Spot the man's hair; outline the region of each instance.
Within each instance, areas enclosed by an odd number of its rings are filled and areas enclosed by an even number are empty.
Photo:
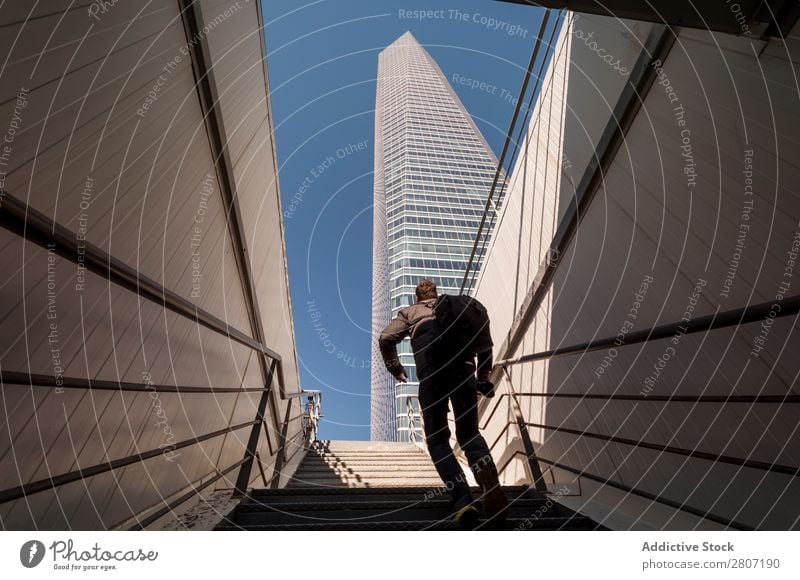
[[[417,285],[415,290],[416,296],[418,301],[420,301],[433,298],[437,298],[437,288],[435,283],[427,279],[422,279]]]

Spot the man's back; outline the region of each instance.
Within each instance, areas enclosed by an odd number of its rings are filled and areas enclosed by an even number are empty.
[[[452,494],[454,521],[473,519],[479,514],[472,504],[473,499],[462,470],[454,456],[450,443],[450,431],[448,425],[448,404],[452,403],[456,429],[456,437],[482,490],[484,508],[490,518],[504,519],[507,501],[499,483],[498,474],[486,442],[479,432],[477,409],[477,387],[475,373],[474,353],[462,348],[456,356],[442,358],[434,353],[440,351],[435,343],[443,336],[434,312],[437,296],[435,283],[424,279],[416,287],[417,303],[402,309],[379,336],[379,345],[387,368],[399,382],[407,381],[406,372],[398,358],[396,344],[410,335],[419,384],[418,396],[423,420],[427,447],[441,478]],[[488,377],[491,367],[492,352],[488,350],[478,355],[478,375]]]

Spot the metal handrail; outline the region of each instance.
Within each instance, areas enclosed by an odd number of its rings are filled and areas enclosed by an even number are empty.
[[[604,338],[578,344],[497,361],[496,367],[505,367],[540,360],[547,360],[563,356],[612,348],[674,337],[677,333],[690,334],[756,322],[768,318],[780,318],[800,312],[800,295],[795,295],[776,302],[772,301],[716,313],[683,321],[674,322],[627,333],[622,340],[617,336]]]
[[[530,477],[536,489],[541,492],[546,492],[547,488],[541,468],[536,458],[535,448],[531,439],[527,427],[522,409],[516,397],[516,392],[513,386],[510,374],[507,368],[502,368],[507,378],[507,385],[514,414],[514,421],[518,428],[524,451],[526,458],[526,466]]]
[[[793,296],[777,302],[768,302],[663,325],[629,333],[622,340],[617,336],[498,361],[495,366],[506,375],[510,400],[514,406],[515,416],[525,450],[528,469],[532,475],[537,468],[541,472],[538,461],[556,466],[555,462],[543,460],[537,457],[527,427],[539,428],[622,444],[773,472],[800,478],[800,467],[750,460],[607,435],[558,426],[526,422],[516,397],[525,396],[588,398],[611,400],[650,400],[650,398],[624,395],[531,393],[517,394],[514,390],[509,373],[509,367],[520,364],[598,350],[615,348],[673,337],[676,333],[689,334],[752,323],[768,318],[778,318],[800,313],[800,296]],[[788,395],[784,396],[708,396],[682,397],[691,401],[727,403],[734,402],[769,403],[800,402],[800,397]],[[716,522],[719,518],[676,502],[667,504]],[[668,402],[677,402],[681,400],[681,396],[665,396],[658,399]],[[741,528],[741,524],[723,519],[722,523]],[[625,490],[642,495],[647,493],[631,489]],[[502,472],[511,462],[501,467]],[[583,471],[571,468],[573,472]]]
[[[737,521],[707,512],[641,489],[623,484],[617,481],[613,480],[542,457],[538,457],[538,461],[602,484],[651,501],[665,505],[732,528],[742,530],[752,530],[753,528]],[[501,469],[505,468],[513,459],[516,454],[523,454],[522,450],[509,457]]]
[[[516,393],[517,397],[567,398],[597,400],[617,401],[654,402],[683,403],[764,404],[782,404],[786,403],[795,404],[800,403],[800,395],[764,395],[760,394],[752,395],[649,395],[639,394],[635,395],[588,393],[584,394],[578,393],[562,393]]]
[[[262,392],[254,420],[181,442],[180,447],[196,444],[205,439],[252,425],[251,432],[240,467],[235,493],[245,493],[254,461],[260,428],[264,421],[267,403],[273,386],[273,379],[277,378],[281,399],[288,399],[291,395],[285,396],[282,358],[278,353],[138,271],[88,241],[82,240],[79,248],[77,236],[68,228],[0,188],[0,227],[18,235],[27,241],[54,252],[61,257],[84,267],[89,271],[141,297],[259,353],[266,369],[266,380],[263,388],[207,388],[183,386],[138,384],[129,382],[86,379],[75,377],[60,377],[58,381],[47,375],[6,371],[0,373],[2,383],[37,386],[116,390],[153,390],[157,392],[196,393],[244,392]],[[164,452],[158,449],[59,475],[47,479],[0,491],[0,503],[48,489],[147,459]],[[278,452],[282,452],[287,440],[282,437]],[[283,432],[290,421],[284,421]]]
[[[532,424],[525,422],[508,370],[513,365],[641,342],[674,336],[678,331],[682,334],[706,331],[756,321],[765,317],[787,316],[800,310],[800,296],[783,299],[780,304],[766,303],[724,312],[684,322],[675,323],[627,334],[622,340],[617,336],[513,358],[509,356],[516,351],[549,290],[562,257],[573,238],[581,220],[632,122],[655,79],[654,61],[663,61],[674,43],[674,35],[668,27],[656,24],[652,29],[629,80],[615,106],[613,115],[599,141],[596,153],[584,172],[575,195],[557,229],[544,259],[500,349],[500,357],[509,357],[498,361],[493,370],[492,378],[497,380],[502,372],[508,378],[509,398],[516,417],[502,429],[492,448],[499,442],[503,433],[514,423],[520,431],[529,471],[540,470],[539,461],[603,482],[621,489],[625,486],[552,461],[536,458],[528,429]],[[740,524],[643,491],[627,488],[627,491],[733,527],[745,527]],[[797,474],[794,467],[776,466],[793,475]],[[774,470],[776,465],[757,465]],[[509,465],[510,461],[503,466],[502,471]],[[637,445],[654,445],[638,442]],[[588,433],[575,433],[580,436]],[[731,397],[724,402],[731,402]]]
[[[515,393],[515,397],[582,399],[608,401],[620,401],[650,403],[658,402],[671,403],[711,403],[734,404],[800,404],[800,395],[712,395],[647,395],[639,394],[635,395],[590,393],[563,393],[559,392],[553,393],[546,392],[532,393],[527,392],[521,393]],[[494,404],[488,416],[484,419],[481,431],[486,428],[500,405]],[[505,397],[509,397],[510,393],[502,393],[493,401],[497,403]]]
[[[85,268],[89,271],[160,306],[273,359],[280,360],[280,355],[207,311],[200,308],[185,298],[148,277],[89,241],[79,240],[74,232],[4,190],[0,190],[0,226],[45,249],[51,249],[59,256]]]
[[[276,374],[279,398],[287,400],[281,355],[264,345],[265,339],[247,247],[241,211],[236,190],[233,165],[227,146],[227,142],[208,45],[204,41],[190,44],[190,53],[197,83],[196,88],[208,134],[211,151],[226,215],[226,225],[231,237],[234,258],[240,275],[252,336],[246,334],[151,279],[83,239],[78,247],[78,237],[67,228],[0,189],[0,226],[75,263],[80,259],[81,266],[97,275],[217,333],[248,347],[261,355],[257,357],[265,385],[260,389],[202,389],[194,387],[173,387],[166,385],[146,385],[149,390],[181,393],[262,392],[240,468],[235,493],[242,493],[247,485],[257,453],[261,425],[265,425],[266,408],[270,406],[277,426],[277,409],[275,399],[271,395]],[[142,386],[126,383],[67,377],[59,381],[58,387],[128,390],[140,390]],[[188,37],[198,37],[203,28],[202,13],[190,0],[180,0],[182,20]],[[0,381],[8,379],[15,384],[33,384],[40,376],[2,373]],[[276,466],[285,453],[286,437],[289,421],[290,403],[281,430],[281,442],[277,451]],[[189,492],[171,504],[171,509],[195,494]],[[223,475],[236,468],[235,464],[224,469]],[[262,20],[260,7],[257,7],[258,21]],[[53,386],[51,382],[44,380],[42,386]],[[202,487],[195,487],[193,492],[198,494]],[[316,421],[320,413],[317,405]],[[59,481],[59,475],[51,481]]]
[[[226,427],[197,437],[193,437],[177,443],[138,453],[125,457],[84,468],[80,468],[76,470],[0,491],[0,504],[18,499],[83,479],[120,468],[180,449],[245,428],[254,424],[256,421],[248,421],[240,424]]]
[[[321,416],[320,401],[310,396],[306,405],[304,416],[304,437],[308,445],[309,444],[313,444],[317,439],[318,428]]]
[[[594,152],[556,230],[545,257],[540,264],[527,291],[522,305],[514,318],[510,329],[499,351],[499,356],[506,357],[516,351],[549,290],[557,269],[576,232],[581,219],[586,214],[590,204],[625,137],[657,76],[653,62],[665,60],[675,40],[674,32],[664,25],[654,25],[632,70]],[[499,374],[493,374],[493,379],[499,378]]]
[[[317,441],[317,436],[320,420],[322,416],[321,412],[322,392],[318,390],[301,390],[300,392],[287,395],[287,398],[307,397],[307,399],[302,417],[303,423],[303,434],[305,445],[311,445]]]
[[[520,364],[598,350],[615,348],[673,337],[680,331],[681,335],[708,331],[757,322],[769,318],[778,318],[800,313],[800,296],[793,296],[776,302],[768,302],[658,326],[629,333],[622,340],[616,336],[498,361],[494,368],[502,369],[508,381],[510,399],[515,410],[515,423],[520,431],[530,472],[534,474],[534,466],[540,470],[538,461],[563,469],[567,468],[562,464],[536,457],[527,427],[539,428],[649,449],[773,472],[800,478],[800,467],[749,460],[694,450],[578,430],[565,427],[525,422],[517,396],[588,398],[610,400],[650,400],[650,398],[624,395],[530,393],[518,394],[514,391],[509,374],[509,367]],[[691,401],[727,403],[734,402],[769,403],[800,402],[800,397],[788,395],[784,396],[706,396],[682,397]],[[657,497],[659,502],[731,527],[747,529],[743,524],[722,518],[695,508],[636,489],[626,487],[625,491],[653,499]],[[568,471],[611,485],[611,480],[588,474],[571,466]],[[681,400],[681,396],[665,396],[658,399],[667,402],[677,402]],[[502,472],[511,462],[501,467]]]
[[[639,440],[553,425],[525,422],[525,426],[575,435],[579,437],[585,437],[634,447],[707,460],[716,463],[721,463],[787,475],[794,477],[800,477],[800,467],[741,458],[733,456],[707,452],[692,449],[654,443]]]
[[[425,443],[424,435],[421,438],[417,434],[417,429],[418,430],[424,434],[424,427],[423,417],[421,412],[417,415],[414,411],[414,407],[412,403],[412,399],[416,399],[419,404],[419,396],[414,394],[406,396],[406,413],[408,421],[409,438],[413,444],[427,452],[427,447]],[[419,427],[417,428],[417,419],[419,419]]]
[[[800,312],[800,296],[793,296],[777,302],[767,302],[683,321],[675,322],[629,333],[622,339],[616,336],[499,361],[494,366],[502,369],[508,381],[510,399],[514,405],[517,421],[529,461],[529,467],[532,474],[534,451],[527,429],[531,427],[571,433],[578,435],[684,455],[763,469],[793,476],[800,476],[800,468],[745,460],[657,444],[577,430],[557,426],[529,423],[524,420],[508,371],[509,366],[541,360],[549,360],[558,357],[598,350],[614,348],[673,337],[679,332],[683,335],[757,322],[766,318],[776,318],[788,316]],[[705,397],[705,402],[729,402],[733,399],[742,402],[766,402],[779,403],[800,401],[797,396],[732,396]],[[613,400],[648,400],[648,397],[590,394],[561,394],[562,397]],[[677,396],[667,396],[660,399],[667,402],[677,402],[681,398]],[[524,396],[559,396],[559,394],[545,394],[525,393]],[[690,401],[701,402],[703,397],[689,397]]]
[[[464,294],[469,275],[478,249],[478,245],[490,210],[493,204],[493,199],[500,177],[505,173],[503,167],[505,159],[519,114],[524,104],[524,98],[543,39],[545,30],[551,14],[551,10],[545,10],[544,16],[540,25],[529,60],[515,107],[506,136],[484,210],[476,235],[474,244],[466,267],[464,276],[459,289],[459,294]],[[515,145],[515,153],[518,146],[518,141]],[[537,84],[541,76],[537,75]]]
[[[137,383],[125,381],[104,380],[62,376],[57,378],[52,375],[0,370],[0,384],[5,385],[69,388],[78,389],[146,392],[189,394],[187,393],[210,394],[256,392],[265,392],[265,387],[206,387],[186,386],[146,383]]]

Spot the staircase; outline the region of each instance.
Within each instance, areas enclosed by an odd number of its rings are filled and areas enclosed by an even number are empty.
[[[214,529],[221,530],[454,530],[459,527],[449,520],[449,495],[442,484],[429,457],[416,446],[406,443],[337,441],[321,441],[313,445],[286,487],[279,489],[253,489]],[[540,530],[583,530],[604,529],[592,520],[573,511],[529,487],[505,487],[511,505],[507,519],[501,529]],[[474,487],[473,494],[478,499],[481,491]],[[488,528],[484,519],[476,527]]]

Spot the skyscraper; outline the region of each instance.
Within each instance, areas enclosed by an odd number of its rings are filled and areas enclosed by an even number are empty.
[[[414,286],[423,278],[434,280],[441,293],[458,293],[497,166],[496,158],[435,61],[410,33],[406,32],[379,54],[375,123],[375,144],[371,406],[371,439],[409,441],[409,412],[419,417],[417,376],[409,340],[404,340],[398,347],[400,358],[409,375],[409,383],[397,384],[385,369],[377,344],[379,332],[399,310],[415,301]],[[491,232],[485,227],[483,237]],[[478,259],[472,267],[481,265]]]

